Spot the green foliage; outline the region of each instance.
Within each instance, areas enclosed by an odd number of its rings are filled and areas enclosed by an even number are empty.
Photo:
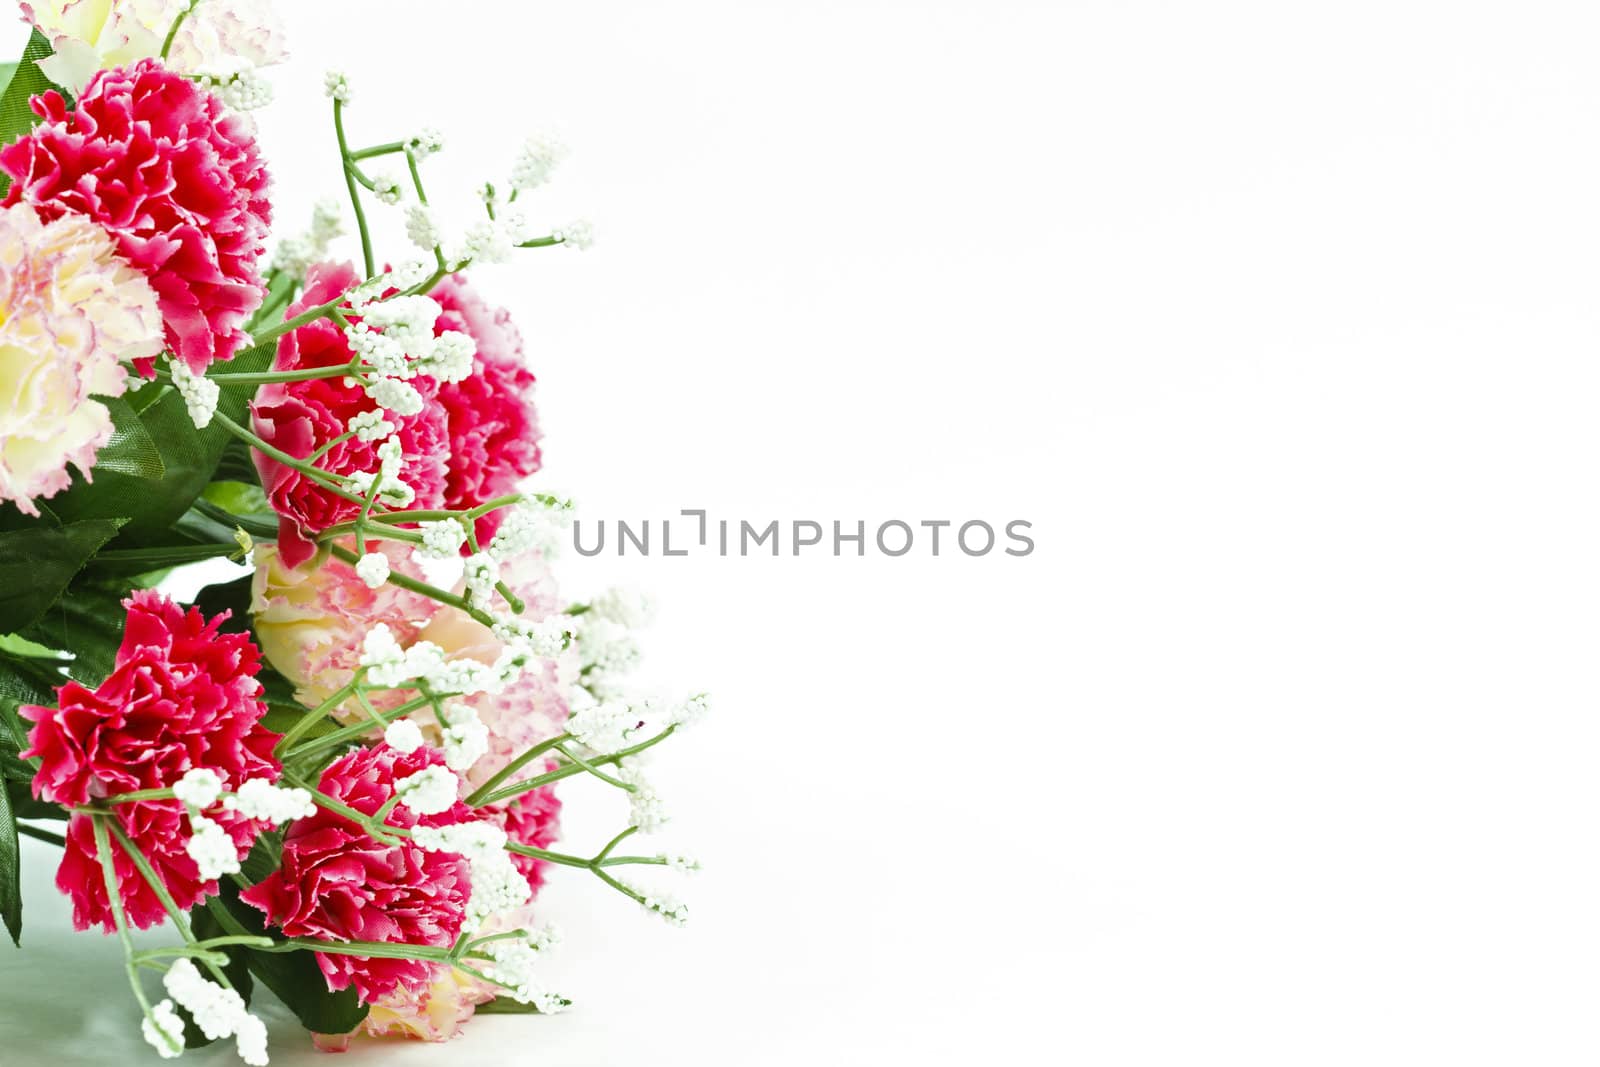
[[[42,519],[28,526],[0,533],[0,633],[22,632],[36,622],[55,604],[94,553],[114,537],[127,520],[122,517],[105,517],[53,525]],[[57,644],[51,647],[68,648],[73,646]]]
[[[109,405],[118,434],[111,443],[115,448],[108,464],[97,462],[89,477],[77,476],[67,491],[49,500],[49,509],[63,521],[116,517],[128,519],[116,548],[154,547],[188,542],[175,536],[174,527],[207,488],[232,437],[218,421],[196,430],[181,397],[173,387],[149,382]],[[221,389],[218,411],[237,422],[247,421],[247,407],[255,387],[234,386]],[[275,352],[271,344],[244,351],[228,364],[228,371],[251,372],[266,370]]]
[[[18,817],[41,817],[34,809],[39,806],[27,793],[35,769],[18,755],[27,745],[27,724],[17,712],[22,704],[50,702],[53,698],[51,687],[59,676],[56,659],[32,655],[24,644],[7,642],[6,651],[0,651],[0,918],[14,942],[19,944],[22,925],[22,905],[20,881],[20,849],[17,824]]]

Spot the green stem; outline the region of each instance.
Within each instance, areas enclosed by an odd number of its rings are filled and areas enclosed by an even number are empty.
[[[110,850],[110,841],[103,816],[92,816],[94,839],[115,927],[124,949],[127,976],[135,996],[147,1017],[151,1016],[151,1006],[140,983],[134,958],[135,951],[129,931],[113,859]],[[169,1045],[177,1052],[180,1048]]]
[[[283,736],[274,748],[274,754],[281,759],[286,752],[318,722],[353,694],[363,673],[359,670],[355,677],[295,723]]]
[[[195,500],[191,507],[206,517],[227,527],[238,527],[258,538],[271,539],[277,537],[278,529],[275,523],[248,516],[237,516],[201,496]]]
[[[66,846],[66,839],[61,835],[19,822],[17,826],[18,833],[62,847]]]
[[[214,421],[265,455],[304,474],[323,487],[352,503],[361,504],[364,498],[343,488],[331,474],[283,451],[269,444],[219,411],[214,414]]]
[[[119,794],[106,798],[105,803],[112,804],[130,803],[154,800],[171,799],[175,794],[171,788],[156,788]]]
[[[486,806],[583,772],[584,768],[574,763],[501,789],[481,800],[478,806]],[[600,759],[591,761],[592,765],[599,766],[620,763],[623,759],[644,751],[663,741],[675,731],[676,726],[670,726],[660,734],[637,745]]]
[[[178,13],[163,42],[159,57],[165,62],[168,58],[178,32],[181,27],[188,17],[198,5],[201,0],[193,0]]]
[[[165,565],[239,554],[241,550],[237,543],[182,546],[175,546],[164,548],[120,549],[101,551],[92,558],[94,562],[152,563],[158,565]]]
[[[644,896],[599,868],[593,868],[593,873],[608,885],[644,906],[648,906]]]
[[[530,762],[571,738],[570,734],[565,733],[534,745],[520,754],[468,796],[465,800],[466,805],[474,807],[479,806],[483,799]]]
[[[636,832],[638,828],[630,825],[614,837],[593,860],[594,865],[602,865],[618,844]]]
[[[337,729],[319,737],[302,743],[283,755],[283,761],[298,761],[323,749],[336,746],[344,742],[362,737],[371,731],[372,726],[364,721]],[[407,702],[395,708],[376,713],[385,725],[405,714],[428,705],[436,698],[431,696],[423,696]]]
[[[566,745],[557,746],[557,751],[573,763],[600,779],[619,788],[631,793],[637,791],[636,787],[623,782],[602,772],[593,764],[582,759],[565,746]]]
[[[421,544],[425,541],[420,533],[396,528],[389,524],[380,524],[381,515],[370,516],[365,525],[365,537],[371,539],[380,539],[413,544]],[[318,540],[324,542],[332,541],[347,535],[356,533],[356,524],[352,522],[343,522],[327,528],[317,535]],[[373,528],[380,525],[381,529]]]
[[[318,448],[307,457],[307,462],[314,464],[330,451],[334,447],[357,436],[355,431],[347,431],[331,439]]]
[[[339,296],[323,304],[313,307],[258,334],[252,335],[249,347],[257,347],[321,318],[327,317],[337,306],[346,300],[346,294],[341,293]]]
[[[520,243],[517,247],[524,248],[546,247],[564,243],[564,239],[553,236],[545,236]]]
[[[374,260],[371,241],[355,178],[347,164],[350,158],[350,153],[342,119],[342,102],[334,99],[334,125],[348,192],[351,200],[358,227],[362,247],[365,275],[370,278],[374,273]]]
[[[304,381],[353,375],[362,368],[358,359],[344,365],[312,367],[293,371],[248,373],[213,373],[208,376],[220,386],[256,386],[275,383]]]
[[[396,141],[383,144],[359,150],[349,153],[349,158],[357,161],[384,155],[405,151],[406,146],[404,142]]]
[[[524,498],[521,493],[510,493],[466,510],[419,510],[391,512],[373,517],[372,522],[400,524],[409,524],[450,519],[475,519],[495,510],[518,503]]]
[[[494,618],[461,597],[429,584],[392,571],[386,581],[401,588],[427,596],[441,603],[463,610],[483,625],[493,627]],[[332,555],[353,566],[360,558],[340,544],[330,545]],[[376,516],[373,521],[381,521],[384,516]]]

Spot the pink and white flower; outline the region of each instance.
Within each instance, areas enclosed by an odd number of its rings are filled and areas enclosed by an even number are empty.
[[[12,500],[27,514],[38,515],[35,500],[52,496],[70,485],[69,464],[89,476],[97,452],[110,438],[114,428],[107,407],[92,397],[117,397],[126,390],[126,374],[119,361],[153,356],[162,346],[162,327],[155,294],[144,277],[118,258],[109,235],[86,218],[70,214],[45,223],[31,205],[19,204],[0,210],[0,500]]]

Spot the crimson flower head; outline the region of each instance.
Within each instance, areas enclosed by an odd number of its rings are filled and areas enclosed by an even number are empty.
[[[198,375],[213,361],[230,359],[247,339],[241,326],[265,295],[256,265],[271,221],[267,174],[246,121],[227,113],[219,98],[152,59],[95,74],[71,110],[55,90],[33,98],[32,107],[44,122],[0,152],[0,169],[14,179],[4,203],[30,202],[47,222],[69,212],[89,216],[112,236],[121,255],[150,280],[164,321],[167,346]],[[136,361],[147,377],[153,372],[153,357]]]
[[[405,837],[397,844],[383,844],[345,817],[320,807],[314,815],[293,822],[284,835],[280,868],[239,896],[291,937],[449,947],[460,933],[471,888],[467,861],[455,853],[425,850]],[[439,751],[424,746],[406,755],[386,745],[352,751],[329,766],[321,777],[320,791],[369,816],[375,813],[394,795],[396,782],[444,761]],[[331,989],[340,990],[354,984],[362,1001],[372,1003],[403,985],[408,989],[428,984],[435,965],[427,961],[317,953],[318,963]],[[440,814],[419,817],[403,804],[386,815],[388,825],[408,829],[420,825],[436,827],[472,820],[472,810],[459,801]]]
[[[269,384],[259,389],[253,407],[254,429],[269,445],[302,460],[344,435],[354,416],[377,411],[394,426],[406,460],[402,477],[415,493],[412,507],[430,509],[444,506],[445,465],[450,446],[444,413],[435,402],[435,381],[421,374],[411,381],[424,400],[423,410],[410,417],[381,411],[361,385],[338,377]],[[357,516],[361,507],[297,471],[257,451],[254,456],[267,495],[279,517],[278,553],[286,566],[295,567],[315,554],[314,534]],[[328,320],[316,320],[281,337],[274,368],[283,371],[347,364],[355,357],[341,328]],[[311,267],[303,296],[284,313],[290,317],[333,298],[357,285],[360,279],[350,264],[321,264]],[[333,444],[316,460],[318,466],[335,474],[348,475],[379,470],[377,443],[353,437]]]
[[[59,707],[23,706],[18,712],[33,724],[25,757],[42,760],[32,786],[36,797],[70,807],[132,791],[172,787],[191,768],[214,770],[229,789],[255,778],[276,779],[280,768],[270,752],[280,736],[260,724],[267,708],[258,698],[260,653],[247,634],[220,632],[226,613],[207,621],[197,608],[185,609],[153,590],[136,590],[124,603],[128,620],[112,673],[94,690],[70,681],[58,689]]]
[[[128,620],[112,673],[94,690],[72,681],[58,688],[59,707],[22,706],[19,714],[33,723],[24,757],[42,761],[32,784],[35,797],[73,807],[130,792],[173,787],[190,769],[211,769],[230,790],[253,778],[276,779],[281,769],[271,750],[281,736],[261,725],[266,706],[258,699],[260,654],[247,635],[219,631],[226,613],[208,621],[197,608],[184,609],[153,590],[139,590],[123,602]],[[215,879],[203,879],[186,849],[189,833],[182,803],[173,798],[115,804],[111,812],[123,831],[149,861],[179,908],[188,909],[217,890]],[[73,900],[73,923],[79,930],[97,924],[109,931],[115,927],[90,816],[75,813],[69,823],[56,885]],[[124,848],[111,844],[118,891],[131,922],[142,928],[161,922],[165,914],[159,895],[146,881]],[[242,854],[266,824],[218,807],[210,816],[224,828]]]

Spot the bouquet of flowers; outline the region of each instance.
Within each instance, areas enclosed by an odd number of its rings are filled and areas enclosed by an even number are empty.
[[[118,934],[146,1039],[162,1057],[228,1038],[248,1064],[267,1063],[267,1030],[248,1005],[257,982],[273,991],[327,1049],[364,1034],[447,1039],[477,1010],[553,1012],[569,1003],[537,978],[555,934],[536,920],[534,901],[550,864],[572,867],[675,924],[687,913],[640,868],[695,869],[685,856],[622,847],[667,818],[640,761],[705,710],[704,694],[677,700],[638,696],[628,680],[648,602],[623,590],[568,604],[550,572],[572,505],[529,484],[542,463],[532,378],[512,316],[476,294],[469,275],[527,248],[587,246],[587,225],[534,230],[526,207],[562,155],[554,141],[528,140],[501,186],[482,186],[482,219],[457,236],[445,235],[425,193],[426,162],[444,143],[433,129],[366,146],[347,132],[348,79],[328,74],[330,166],[349,200],[317,209],[308,231],[277,240],[270,256],[271,186],[249,113],[272,97],[261,71],[284,57],[282,28],[260,0],[31,0],[20,7],[33,32],[25,52],[0,75],[0,822],[0,916],[14,941],[21,936],[18,833],[54,843],[75,927]],[[559,782],[583,774],[627,799],[627,824],[593,850],[558,851]],[[414,251],[379,259],[365,212],[399,209]],[[162,591],[222,557],[253,569],[204,586],[187,606]],[[166,923],[172,944],[138,950],[129,932]],[[360,265],[329,254],[351,220]]]

